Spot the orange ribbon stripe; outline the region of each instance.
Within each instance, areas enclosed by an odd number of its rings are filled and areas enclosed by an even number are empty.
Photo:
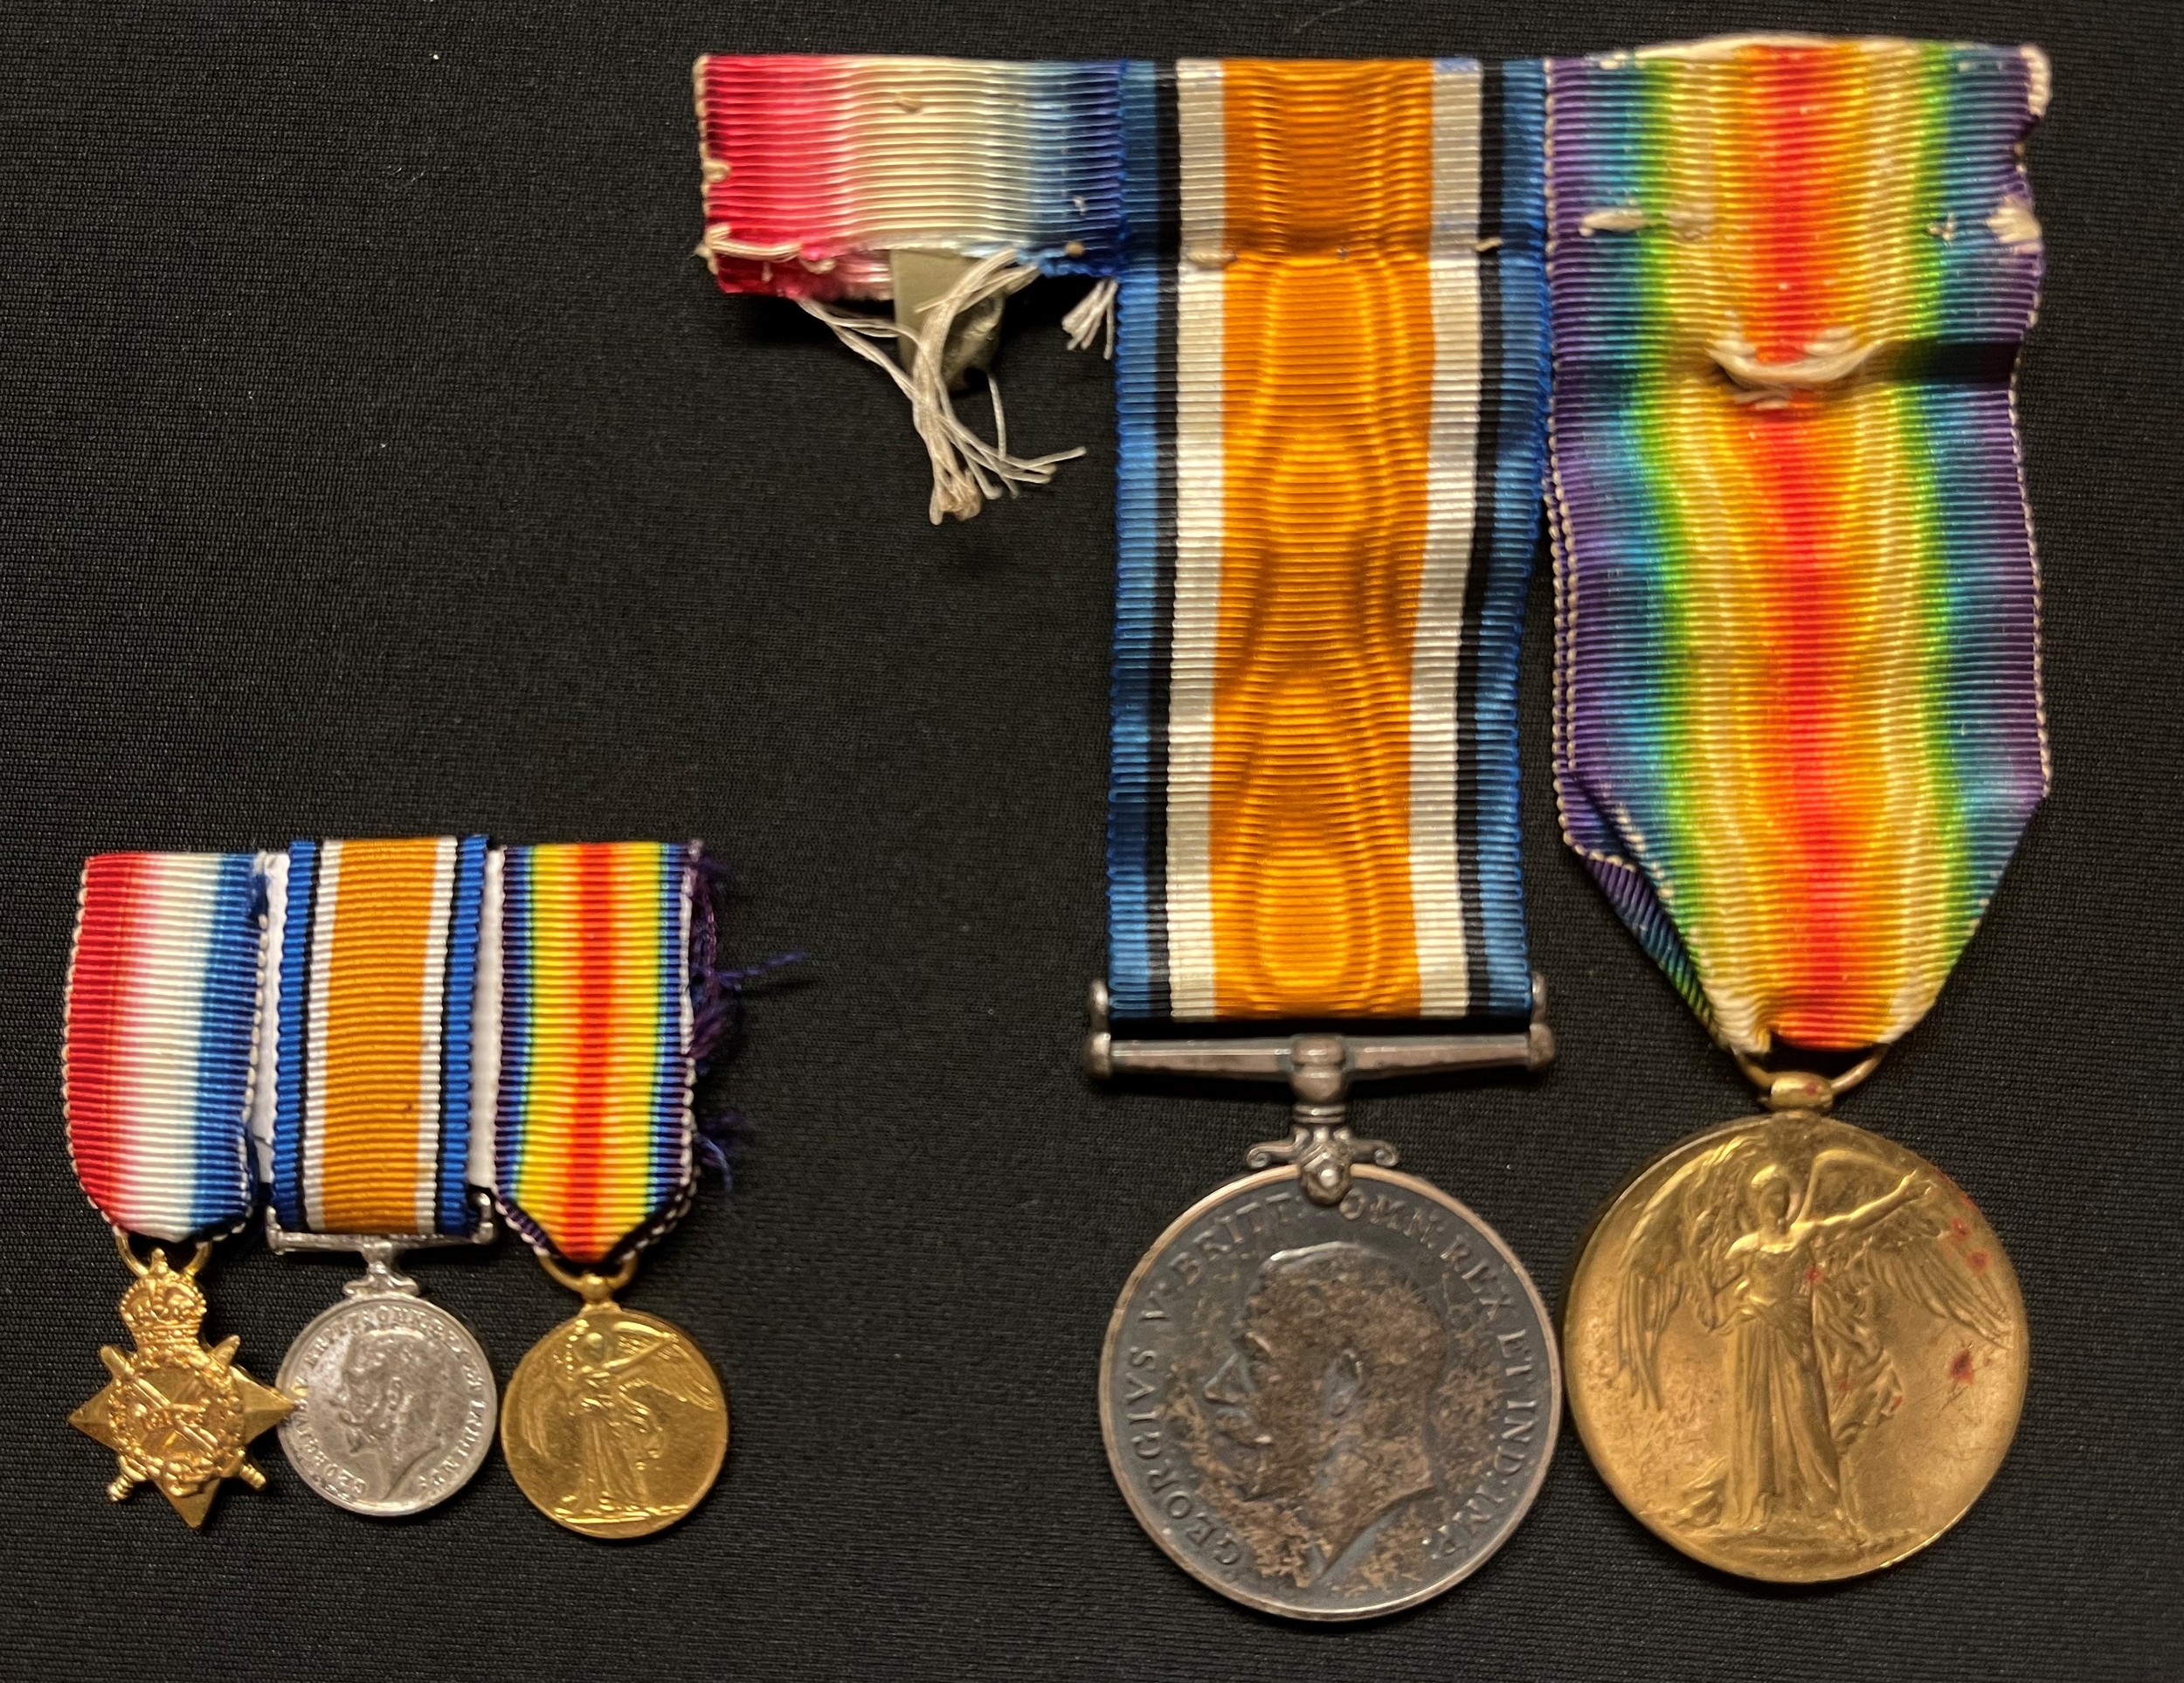
[[[418,1231],[420,1192],[432,1185],[432,1167],[420,1163],[420,1117],[428,1076],[427,1005],[439,1005],[439,976],[427,973],[445,905],[450,844],[425,839],[347,841],[340,845],[338,887],[323,997],[324,1050],[319,1059],[321,1150],[318,1225],[324,1231],[377,1233]]]
[[[1223,67],[1227,264],[1222,303],[1224,517],[1214,683],[1209,881],[1219,1016],[1414,1016],[1421,992],[1412,900],[1410,690],[1427,514],[1427,452],[1435,348],[1427,259],[1434,191],[1434,91],[1429,64],[1227,62]]]

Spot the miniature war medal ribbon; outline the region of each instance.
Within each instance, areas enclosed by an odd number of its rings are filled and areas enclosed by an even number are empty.
[[[1565,832],[1645,948],[1766,1094],[1771,1113],[1683,1142],[1640,1175],[1598,1223],[1576,1273],[1565,1327],[1573,1416],[1600,1472],[1632,1512],[1677,1548],[1728,1570],[1776,1581],[1835,1579],[1884,1565],[1932,1542],[1977,1499],[2008,1449],[2027,1379],[2026,1322],[2012,1269],[1977,1209],[1922,1158],[1825,1113],[1925,1012],[1978,921],[2046,783],[2034,555],[2018,458],[2011,382],[2042,267],[2021,148],[2048,101],[2048,62],[2035,48],[1749,37],[1550,65],[1550,266],[1556,332],[1552,481],[1559,604],[1556,774]]]
[[[269,969],[261,1024],[262,1073],[253,1117],[271,1195],[266,1229],[273,1251],[339,1250],[361,1252],[368,1272],[301,1333],[282,1362],[278,1387],[299,1405],[280,1429],[288,1460],[320,1495],[357,1514],[392,1517],[421,1512],[455,1493],[481,1466],[492,1444],[497,1397],[489,1363],[472,1332],[392,1266],[404,1250],[492,1242],[496,1231],[469,1189],[491,1186],[491,1128],[473,1129],[478,1079],[490,1080],[499,1024],[478,1012],[486,840],[474,838],[297,842],[268,868]]]
[[[120,1305],[136,1348],[100,1351],[111,1383],[73,1414],[70,1424],[115,1452],[119,1468],[107,1493],[120,1501],[139,1483],[154,1484],[193,1528],[202,1524],[220,1484],[229,1477],[263,1486],[247,1445],[289,1412],[290,1403],[236,1364],[237,1337],[207,1348],[199,1336],[207,1305],[196,1279],[216,1239],[247,1219],[256,1197],[246,1145],[262,949],[259,862],[253,855],[113,853],[86,861],[66,1008],[64,1087],[69,1146],[82,1188],[108,1224],[134,1278]],[[130,1235],[195,1245],[193,1257],[177,1270],[160,1245],[140,1261]]]
[[[638,1251],[680,1218],[694,1196],[696,1164],[692,1089],[699,1060],[725,1019],[721,983],[713,967],[715,925],[699,844],[625,843],[508,847],[490,858],[487,920],[498,932],[501,1033],[497,1094],[497,1197],[554,1279],[581,1294],[584,1306],[526,1354],[508,1387],[502,1430],[503,1449],[524,1495],[556,1522],[593,1537],[627,1538],[657,1532],[688,1514],[714,1482],[725,1455],[729,1422],[724,1392],[710,1363],[680,1328],[613,1300],[634,1274]]]
[[[1255,1169],[1185,1211],[1144,1257],[1116,1303],[1102,1357],[1100,1405],[1112,1468],[1136,1516],[1173,1560],[1222,1593],[1264,1610],[1323,1620],[1383,1614],[1442,1592],[1482,1563],[1518,1522],[1545,1478],[1560,1404],[1556,1355],[1544,1307],[1520,1263],[1483,1222],[1345,1124],[1351,1079],[1548,1060],[1552,1052],[1526,958],[1517,831],[1516,664],[1538,516],[1545,377],[1539,65],[1444,62],[1188,61],[1124,69],[1128,258],[1119,284],[1119,562],[1109,817],[1109,976],[1095,989],[1088,1065],[1097,1076],[1158,1073],[1288,1082],[1296,1100],[1291,1138],[1248,1155]]]

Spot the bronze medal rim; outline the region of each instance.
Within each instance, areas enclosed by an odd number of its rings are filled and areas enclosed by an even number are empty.
[[[595,1540],[622,1541],[650,1536],[680,1523],[702,1503],[717,1480],[725,1459],[732,1426],[729,1392],[711,1359],[685,1329],[662,1317],[611,1300],[589,1305],[545,1333],[522,1357],[501,1397],[500,1427],[502,1452],[519,1490],[539,1512],[565,1529]],[[575,1524],[554,1512],[550,1496],[532,1487],[540,1468],[531,1452],[517,1446],[509,1435],[509,1422],[522,1414],[522,1401],[527,1385],[539,1383],[536,1376],[545,1351],[588,1315],[606,1308],[681,1340],[706,1365],[719,1397],[718,1409],[708,1413],[714,1442],[703,1480],[693,1495],[674,1513],[646,1519],[598,1524]]]
[[[1592,1410],[1588,1387],[1565,1351],[1565,1366],[1573,1373],[1566,1391],[1569,1413],[1592,1466],[1616,1499],[1648,1531],[1683,1555],[1711,1569],[1757,1582],[1789,1584],[1817,1584],[1845,1581],[1885,1570],[1924,1551],[1956,1527],[1988,1489],[2006,1462],[2020,1426],[2030,1371],[2029,1325],[2015,1265],[1981,1210],[2014,1311],[2014,1331],[2024,1355],[2017,1365],[2001,1450],[1985,1478],[1958,1508],[1925,1534],[1885,1558],[1844,1567],[1807,1571],[1767,1571],[1703,1548],[1649,1517],[1601,1445],[1600,1429]],[[1783,1122],[1792,1114],[1823,1114],[1827,1121],[1905,1155],[1946,1186],[1958,1183],[1921,1153],[1832,1114],[1760,1112],[1703,1128],[1675,1141],[1630,1172],[1600,1205],[1584,1231],[1565,1288],[1558,1330],[1565,1347],[1575,1336],[1572,1316],[1582,1289],[1595,1268],[1607,1266],[1595,1257],[1601,1233],[1621,1208],[1668,1163],[1727,1135]]]
[[[1286,1181],[1300,1182],[1296,1168],[1282,1165],[1226,1181],[1178,1215],[1141,1256],[1118,1295],[1103,1341],[1098,1377],[1097,1409],[1110,1473],[1133,1518],[1167,1558],[1206,1587],[1255,1611],[1310,1623],[1347,1623],[1383,1617],[1426,1603],[1452,1590],[1485,1565],[1522,1526],[1543,1488],[1559,1443],[1564,1394],[1560,1351],[1552,1333],[1555,1323],[1534,1281],[1512,1249],[1494,1228],[1446,1190],[1418,1176],[1359,1162],[1349,1170],[1353,1182],[1379,1183],[1436,1203],[1457,1215],[1490,1245],[1523,1289],[1543,1335],[1551,1407],[1542,1411],[1547,1427],[1533,1475],[1494,1544],[1440,1581],[1366,1606],[1339,1609],[1302,1608],[1260,1595],[1208,1573],[1171,1543],[1133,1487],[1107,1402],[1130,1303],[1141,1283],[1170,1246],[1212,1210],[1247,1190]]]

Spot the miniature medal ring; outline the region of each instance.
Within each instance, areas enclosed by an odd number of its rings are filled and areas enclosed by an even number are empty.
[[[117,1251],[132,1274],[139,1278],[146,1277],[151,1267],[137,1256],[134,1248],[134,1235],[121,1226],[114,1225],[112,1229]],[[211,1240],[197,1241],[194,1255],[178,1271],[187,1277],[195,1277],[209,1259],[214,1248]],[[163,1252],[163,1246],[155,1245],[155,1252]]]
[[[573,1272],[544,1252],[536,1252],[540,1266],[556,1283],[578,1294],[588,1304],[603,1303],[630,1284],[638,1270],[638,1257],[635,1252],[625,1256],[611,1273],[603,1275],[593,1269]]]

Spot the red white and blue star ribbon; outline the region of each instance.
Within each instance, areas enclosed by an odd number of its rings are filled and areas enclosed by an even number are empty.
[[[255,1197],[247,1143],[262,956],[259,859],[250,854],[104,853],[86,861],[66,1004],[63,1085],[70,1147],[79,1180],[91,1202],[114,1227],[173,1242],[212,1236],[236,1228],[249,1214]]]

